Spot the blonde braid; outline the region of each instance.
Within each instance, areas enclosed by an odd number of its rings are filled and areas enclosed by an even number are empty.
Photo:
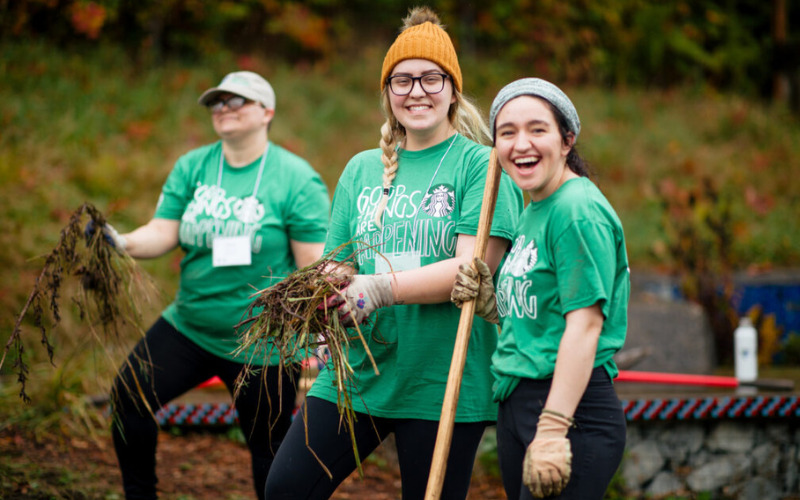
[[[388,203],[389,192],[398,169],[398,156],[396,148],[397,138],[395,134],[395,130],[399,131],[392,123],[392,118],[388,118],[381,128],[381,133],[380,146],[382,150],[381,160],[384,166],[383,175],[383,192],[380,201],[376,207],[374,222],[378,228],[382,228],[382,216]]]

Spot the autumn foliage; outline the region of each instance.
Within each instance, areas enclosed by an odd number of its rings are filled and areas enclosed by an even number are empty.
[[[461,54],[489,56],[525,68],[525,72],[562,82],[669,87],[686,82],[703,82],[716,87],[769,95],[775,72],[799,66],[781,54],[791,54],[799,38],[789,30],[776,30],[774,20],[780,18],[788,27],[800,25],[800,9],[789,9],[785,2],[779,17],[777,3],[754,0],[712,0],[701,2],[670,0],[651,2],[640,0],[580,0],[567,2],[556,0],[487,0],[479,2],[427,1],[440,14]],[[59,43],[120,42],[140,61],[156,61],[174,55],[202,57],[222,49],[265,55],[295,62],[299,60],[329,62],[372,44],[395,37],[400,20],[411,4],[404,0],[332,0],[322,1],[252,0],[207,2],[195,0],[21,0],[0,3],[0,37],[43,37]]]

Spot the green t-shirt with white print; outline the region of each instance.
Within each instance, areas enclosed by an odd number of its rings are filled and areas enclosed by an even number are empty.
[[[261,158],[241,168],[233,168],[225,161],[220,178],[220,161],[223,144],[219,141],[191,151],[179,158],[162,189],[154,217],[179,221],[179,244],[185,254],[181,262],[180,285],[175,299],[163,312],[163,317],[179,331],[204,349],[223,358],[260,365],[276,361],[276,354],[269,361],[261,350],[253,357],[232,354],[238,347],[238,335],[233,326],[242,320],[256,292],[278,282],[296,269],[289,240],[319,244],[325,240],[330,207],[327,189],[318,173],[303,159],[273,143],[269,143],[263,170],[259,178]],[[220,236],[250,236],[252,264],[215,267],[212,260],[213,240]],[[257,183],[256,204],[251,200]]]
[[[589,179],[582,177],[567,181],[549,197],[539,202],[531,202],[523,213],[511,250],[495,279],[498,311],[502,330],[491,368],[497,380],[494,397],[501,402],[509,396],[521,378],[544,379],[552,377],[560,344],[566,325],[566,313],[599,303],[604,321],[592,367],[604,366],[612,380],[619,372],[612,356],[624,345],[627,328],[627,315],[630,290],[630,273],[622,225],[615,211],[601,192]]]
[[[413,269],[454,257],[458,234],[476,235],[486,177],[490,149],[458,134],[439,144],[421,151],[399,150],[399,166],[390,192],[381,230],[373,222],[376,206],[381,197],[383,168],[380,149],[365,151],[350,159],[335,190],[326,253],[343,246],[336,258],[342,261],[355,251],[356,265],[360,274],[373,274],[377,271]],[[378,310],[360,327],[380,373],[376,375],[360,340],[350,342],[349,361],[355,372],[349,389],[354,410],[380,417],[439,420],[461,311],[448,301],[444,303],[397,305]],[[496,406],[491,399],[490,357],[495,348],[497,336],[496,327],[475,316],[473,323],[456,416],[456,422],[492,421],[496,419]],[[522,195],[507,176],[502,175],[491,234],[510,241],[523,206]],[[333,370],[323,369],[309,394],[336,403],[338,396]]]

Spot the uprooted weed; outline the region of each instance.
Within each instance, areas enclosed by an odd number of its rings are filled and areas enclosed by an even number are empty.
[[[245,315],[246,319],[235,327],[240,332],[238,352],[250,352],[251,359],[263,356],[266,360],[276,352],[281,366],[292,365],[304,359],[320,358],[333,373],[338,395],[337,404],[341,419],[350,433],[358,469],[362,471],[353,431],[356,416],[352,404],[353,391],[357,391],[352,381],[354,370],[347,360],[351,342],[361,342],[377,374],[378,370],[365,339],[358,325],[349,331],[340,321],[338,312],[329,308],[327,299],[342,292],[350,283],[350,276],[344,269],[349,259],[339,263],[333,258],[338,251],[334,251],[313,264],[294,272],[276,284],[256,293],[252,302]],[[252,365],[248,364],[244,370],[251,371]],[[319,461],[329,475],[328,469]]]
[[[29,369],[25,359],[24,345],[22,341],[23,322],[28,316],[39,330],[41,343],[46,349],[49,360],[53,364],[54,349],[51,339],[54,330],[61,320],[62,291],[67,280],[76,279],[80,286],[69,288],[75,290],[72,301],[77,307],[80,320],[88,325],[87,331],[106,355],[125,338],[124,333],[128,327],[141,331],[141,307],[152,301],[157,293],[153,282],[138,266],[132,257],[116,249],[106,238],[102,230],[106,220],[102,213],[90,203],[84,203],[70,215],[68,224],[61,230],[59,240],[54,248],[44,259],[44,265],[25,304],[17,318],[13,331],[6,344],[0,363],[1,369],[12,346],[16,353],[14,365],[20,387],[20,396],[27,404],[31,401],[26,391]],[[98,230],[87,236],[84,229],[90,220]]]

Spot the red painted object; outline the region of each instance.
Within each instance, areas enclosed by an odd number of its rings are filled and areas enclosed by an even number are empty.
[[[734,377],[730,376],[700,375],[624,370],[620,370],[616,382],[652,383],[656,384],[685,385],[713,387],[735,388],[741,386],[748,386],[770,390],[786,390],[790,391],[794,389],[794,381],[786,379],[760,379],[750,382],[740,381]]]
[[[203,388],[224,385],[222,381],[218,376],[215,376],[197,386],[197,388]]]
[[[310,369],[315,369],[320,370],[323,366],[323,361],[316,358],[311,358],[309,359],[304,359],[301,364],[302,368],[307,370]],[[222,381],[218,376],[215,376],[198,385],[197,388],[203,388],[221,386],[225,384]]]

